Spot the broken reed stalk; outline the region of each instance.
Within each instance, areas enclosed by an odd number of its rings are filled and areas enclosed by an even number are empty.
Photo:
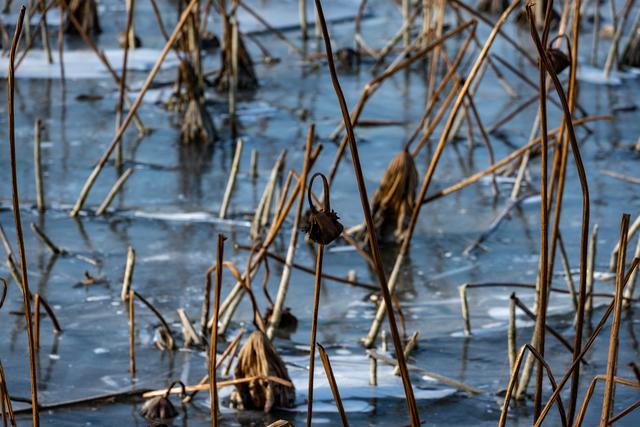
[[[134,169],[133,167],[130,167],[120,176],[96,211],[95,215],[100,216],[105,213],[115,197],[122,188],[129,177],[133,173]]]
[[[209,356],[209,363],[208,367],[210,388],[209,386],[211,411],[212,426],[217,427],[219,424],[219,411],[217,389],[217,384],[216,369],[218,326],[219,309],[221,292],[222,276],[222,269],[224,250],[224,242],[227,238],[223,235],[218,233],[217,242],[216,275],[214,295],[214,307],[213,322],[210,341]]]
[[[574,362],[581,349],[584,317],[584,309],[586,297],[586,265],[590,210],[588,184],[576,137],[571,114],[572,109],[568,102],[561,84],[538,35],[535,25],[533,13],[529,4],[527,10],[532,38],[538,51],[539,56],[544,63],[544,67],[551,78],[563,108],[563,120],[566,125],[567,137],[571,147],[580,183],[582,195],[582,219],[580,253],[580,279],[578,305],[576,320],[576,329],[574,349]],[[579,363],[574,372],[569,403],[569,421],[572,421],[576,403],[580,372]],[[556,215],[554,219],[554,231],[550,242],[554,242],[558,224],[560,200],[556,205]],[[574,14],[574,21],[579,21],[579,11]],[[576,0],[576,9],[578,9],[580,0]],[[570,71],[575,72],[575,62]],[[574,99],[571,91],[568,99]],[[578,43],[577,38],[574,42],[573,47]],[[572,52],[572,59],[575,59],[574,52]],[[553,259],[553,249],[550,257]]]
[[[586,285],[587,299],[585,303],[585,323],[589,329],[591,325],[593,306],[593,296],[595,268],[597,246],[598,224],[595,224],[590,237],[589,244],[587,266],[587,279]]]
[[[615,384],[613,380],[616,372],[618,353],[619,330],[622,308],[623,286],[623,279],[625,272],[625,268],[627,244],[627,235],[630,218],[629,214],[623,214],[620,227],[620,249],[618,253],[618,258],[616,276],[616,286],[614,304],[614,313],[611,327],[607,367],[607,372],[604,396],[600,421],[600,426],[607,426],[612,413]]]
[[[405,358],[408,358],[417,345],[418,341],[419,331],[416,331],[409,339],[406,344],[404,350],[403,350]],[[393,371],[393,375],[398,376],[400,373],[399,368],[400,367],[396,366]]]
[[[189,18],[191,11],[198,2],[198,0],[191,0],[183,12],[174,30],[144,82],[140,91],[132,105],[130,107],[126,116],[113,139],[93,170],[87,179],[73,208],[70,213],[70,217],[76,217],[82,208],[90,191],[113,151],[120,142],[128,126],[131,122],[153,80],[160,68],[169,51],[173,46],[175,42],[182,34],[182,28]]]
[[[254,179],[258,177],[258,152],[255,148],[251,150],[250,165],[250,175],[252,179]]]
[[[507,349],[509,365],[509,371],[512,373],[515,365],[516,355],[517,336],[516,315],[516,302],[515,291],[511,296],[509,303],[509,319],[507,337]],[[517,387],[517,384],[514,386]]]
[[[299,0],[299,12],[300,22],[301,36],[302,40],[307,40],[308,38],[308,28],[306,8],[306,0]]]
[[[128,303],[129,311],[129,360],[130,358],[129,370],[132,377],[135,377],[136,370],[135,357],[135,315],[134,294],[134,290],[129,290],[128,294],[129,300],[129,305]]]
[[[283,168],[284,162],[287,152],[286,147],[280,154],[275,162],[266,185],[262,196],[254,215],[250,232],[250,236],[254,241],[259,239],[262,227],[266,224],[267,220],[263,219],[265,211],[267,214],[271,207],[272,197],[275,187],[277,178]]]
[[[53,63],[50,45],[49,38],[49,34],[47,20],[47,8],[44,0],[39,0],[38,4],[41,16],[42,17],[40,26],[41,28],[41,36],[45,51],[47,56],[47,60],[49,64]]]
[[[60,16],[58,34],[57,33],[58,41],[57,45],[58,49],[58,54],[61,78],[61,85],[64,89],[65,83],[65,70],[63,56],[64,58],[64,7],[65,1],[59,1],[59,14]]]
[[[34,349],[37,354],[39,352],[40,342],[40,297],[37,292],[34,296]]]
[[[612,272],[616,271],[617,265],[618,253],[620,246],[620,241],[618,240],[611,253],[610,258],[609,267]],[[629,228],[627,239],[631,240],[638,230],[640,230],[640,216],[639,214]]]
[[[596,384],[598,380],[607,381],[607,376],[601,374],[593,377],[591,382],[585,393],[584,399],[577,416],[574,426],[579,427],[581,426],[591,398],[595,389]],[[617,377],[613,377],[613,382],[618,384],[625,385],[630,387],[639,388],[640,384],[636,383],[625,378]],[[623,410],[620,414],[610,419],[608,425],[613,424],[615,418],[616,420],[627,414]],[[640,404],[639,402],[634,405]]]
[[[43,184],[43,179],[41,157],[41,133],[42,123],[40,119],[36,117],[34,127],[34,170],[35,178],[36,200],[36,204],[38,212],[45,212],[45,202]]]
[[[4,305],[5,299],[7,295],[8,290],[8,286],[7,282],[4,278],[0,277],[0,284],[2,284],[3,290],[2,289],[2,294],[0,298],[0,309]]]
[[[135,260],[136,256],[135,251],[132,246],[129,246],[128,249],[122,288],[121,293],[121,301],[126,301],[130,293],[131,285],[135,264]]]
[[[340,396],[338,387],[332,369],[330,362],[329,357],[322,345],[318,344],[317,347],[318,347],[319,355],[323,365],[336,405],[342,424],[345,427],[349,426],[345,411]]]
[[[208,328],[208,322],[210,314],[210,305],[211,287],[212,283],[211,278],[211,274],[216,270],[216,266],[212,265],[207,270],[205,274],[205,279],[203,299],[203,304],[201,309],[200,326],[200,334],[202,337],[206,337]]]
[[[411,237],[415,229],[422,204],[420,201],[424,200],[440,158],[451,133],[457,115],[469,89],[501,27],[514,9],[519,4],[519,0],[514,0],[502,15],[488,37],[471,70],[458,94],[456,101],[450,112],[442,133],[426,172],[413,210],[399,251],[389,281],[389,294],[394,291],[399,273],[410,246]],[[364,341],[365,347],[371,347],[375,341],[376,337],[384,319],[385,307],[390,303],[385,300],[379,307],[368,334]],[[397,347],[396,351],[401,352]]]
[[[402,344],[393,312],[391,291],[387,286],[387,280],[378,246],[365,183],[359,158],[358,149],[347,105],[338,80],[333,57],[330,39],[320,0],[315,0],[316,7],[323,34],[329,70],[336,95],[338,99],[347,135],[361,203],[367,227],[368,238],[372,256],[376,267],[376,272],[379,281],[388,315],[388,320],[400,369],[412,427],[418,427],[421,423],[403,352]],[[418,202],[415,207],[422,206]]]
[[[305,194],[306,194],[306,183],[310,167],[310,161],[311,149],[315,135],[315,125],[311,124],[309,127],[305,147],[303,166],[300,178],[301,188],[299,195],[298,203],[293,221],[289,245],[286,256],[275,302],[273,306],[273,310],[270,324],[267,330],[267,335],[269,339],[273,339],[275,332],[279,326],[284,307],[287,292],[298,239],[298,232],[303,211]]]
[[[232,131],[235,135],[237,126],[236,108],[236,104],[238,88],[239,70],[238,66],[239,54],[239,45],[238,22],[236,14],[236,8],[234,7],[228,19],[231,33],[230,42],[230,72],[228,75],[228,89],[229,105],[228,105]]]
[[[3,422],[5,422],[5,407],[8,414],[8,418],[12,426],[14,427],[17,425],[15,419],[12,406],[10,395],[9,395],[6,383],[6,379],[1,361],[0,362],[0,404],[2,407],[2,412]]]
[[[135,41],[133,35],[133,13],[135,0],[127,0],[126,2],[127,18],[123,50],[124,50],[122,68],[122,73],[119,80],[119,97],[116,109],[116,117],[115,126],[116,132],[121,125],[125,94],[129,48],[135,48]],[[122,144],[118,144],[115,162],[116,168],[119,168],[123,160],[123,153]]]
[[[636,283],[638,271],[634,270],[629,280],[629,282],[624,291],[623,296],[622,306],[627,309],[631,307],[631,301],[633,297],[633,294]],[[638,238],[635,249],[634,254],[634,258],[640,258],[640,238]]]
[[[515,383],[517,382],[518,374],[524,355],[527,350],[541,363],[545,370],[553,391],[559,390],[558,386],[552,373],[551,369],[548,364],[535,348],[528,344],[524,344],[521,348],[516,359],[507,388],[498,425],[500,427],[505,427],[510,400],[515,387]],[[560,415],[562,425],[566,427],[567,425],[567,419],[561,399],[557,399],[557,404]]]
[[[311,427],[313,408],[313,389],[315,369],[315,353],[317,333],[317,327],[319,306],[321,282],[322,268],[324,252],[324,244],[318,243],[317,249],[316,266],[316,271],[314,289],[313,309],[311,331],[310,344],[309,367],[308,392],[306,427]],[[329,198],[329,195],[325,193],[325,197]]]
[[[614,310],[615,298],[610,303],[585,344],[581,348],[580,353],[574,359],[571,365],[558,383],[558,387],[551,395],[542,409],[537,420],[535,420],[534,427],[540,427],[556,399],[560,400],[559,395],[561,391],[568,381],[572,378],[575,371],[579,365],[581,360],[589,350],[604,326],[610,315]],[[631,274],[640,264],[640,258],[635,258],[629,267],[624,277],[623,284],[623,288],[628,282]]]
[[[559,234],[558,237],[558,246],[560,250],[561,258],[562,263],[567,285],[568,291],[570,294],[575,311],[578,305],[575,287],[573,280],[566,250],[564,245],[563,240]]]
[[[219,218],[224,219],[226,215],[229,204],[234,187],[239,168],[240,159],[242,154],[243,142],[242,138],[238,138],[235,149],[234,156],[232,162],[231,169],[227,183],[221,207],[219,213]]]
[[[370,362],[369,381],[369,385],[372,386],[376,386],[378,385],[377,380],[377,359],[373,357],[369,356]]]
[[[402,37],[403,43],[404,48],[408,47],[410,42],[410,35],[411,27],[409,23],[410,9],[411,5],[409,0],[402,0],[401,8],[402,14],[402,18],[404,25],[404,29]]]
[[[183,307],[176,310],[178,314],[181,323],[183,335],[183,344],[185,348],[192,346],[200,347],[202,345],[202,341],[199,334],[195,330],[192,325],[190,320]]]
[[[38,397],[35,353],[30,298],[31,294],[29,289],[26,257],[20,212],[18,191],[16,157],[14,94],[15,88],[15,56],[19,39],[21,34],[26,9],[23,5],[20,9],[19,15],[11,45],[8,76],[8,108],[10,159],[12,199],[13,211],[17,237],[21,272],[24,313],[26,322],[27,337],[29,352],[29,370],[31,389],[32,422],[34,427],[39,427],[39,420]]]

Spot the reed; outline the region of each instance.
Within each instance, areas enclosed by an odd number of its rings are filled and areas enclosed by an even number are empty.
[[[29,353],[29,372],[31,387],[32,422],[34,427],[39,427],[40,421],[38,403],[38,392],[36,366],[36,360],[30,298],[31,294],[29,288],[26,257],[20,211],[17,177],[16,156],[15,121],[14,101],[15,83],[14,68],[17,45],[22,32],[23,23],[26,9],[23,5],[20,10],[11,46],[10,53],[8,79],[8,104],[9,126],[10,162],[11,176],[11,186],[13,213],[18,244],[23,302]]]
[[[387,312],[389,324],[400,369],[412,427],[420,426],[420,419],[411,384],[395,319],[392,307],[391,289],[387,286],[387,281],[378,246],[375,236],[375,230],[359,158],[357,145],[350,117],[342,91],[339,84],[333,58],[331,44],[320,0],[315,0],[316,7],[321,24],[329,69],[332,81],[340,106],[347,135],[362,207],[367,227],[370,248],[376,269],[376,274],[378,278],[383,295]]]
[[[46,208],[45,203],[43,184],[42,164],[41,155],[41,132],[42,124],[40,119],[36,118],[34,126],[34,169],[35,177],[36,199],[36,204],[38,212],[44,212]]]
[[[129,370],[132,377],[135,377],[136,372],[135,351],[135,318],[134,291],[129,289],[128,294],[129,322]]]
[[[335,379],[328,355],[322,345],[318,344],[318,349],[320,357],[322,361],[323,365],[336,405],[343,426],[348,427],[349,425],[339,392],[337,383]]]
[[[217,240],[216,278],[214,296],[214,318],[211,334],[209,353],[209,363],[208,370],[210,381],[210,394],[211,408],[212,426],[217,427],[219,424],[219,407],[216,382],[217,354],[218,321],[222,279],[222,266],[224,255],[224,240],[226,239],[223,235],[219,234]]]

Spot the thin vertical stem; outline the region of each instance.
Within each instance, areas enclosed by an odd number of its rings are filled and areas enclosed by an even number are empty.
[[[309,368],[307,418],[306,423],[307,427],[311,427],[313,404],[313,389],[315,360],[315,353],[318,315],[320,292],[322,276],[322,267],[324,251],[324,244],[318,244],[316,266],[313,309],[310,345]]]
[[[236,178],[238,173],[240,160],[243,146],[243,142],[242,138],[238,138],[235,149],[234,157],[233,157],[231,169],[227,183],[221,207],[219,213],[219,218],[225,218],[227,213],[228,208],[231,197],[235,184]]]
[[[132,377],[134,377],[136,372],[135,355],[135,307],[134,303],[135,299],[134,290],[129,290],[128,294],[129,302],[129,347],[130,365],[129,369]]]
[[[39,352],[40,332],[40,297],[37,292],[34,296],[34,327],[35,325],[34,332],[34,347],[36,352]]]
[[[338,387],[333,373],[328,355],[322,345],[318,344],[318,349],[320,357],[322,361],[329,384],[341,419],[342,425],[345,427],[349,426],[345,411],[341,400]],[[370,359],[375,360],[374,357]]]
[[[29,361],[31,392],[32,421],[34,427],[39,427],[39,416],[37,382],[36,372],[35,353],[30,299],[31,295],[28,282],[27,265],[20,212],[18,192],[16,158],[14,94],[15,88],[15,56],[19,39],[21,34],[26,8],[21,6],[11,46],[8,77],[8,98],[9,132],[10,155],[13,211],[18,244],[21,271],[23,302],[25,315],[29,352]]]
[[[371,213],[370,206],[359,157],[357,145],[346,102],[339,83],[333,60],[333,56],[330,39],[320,0],[315,0],[317,10],[322,29],[328,64],[333,84],[340,106],[346,130],[363,211],[366,223],[370,247],[386,308],[389,325],[393,339],[396,355],[401,371],[404,389],[412,427],[420,426],[420,420],[403,352],[402,344],[393,311],[391,293],[387,285],[387,279],[384,271],[376,237],[376,233]],[[422,205],[418,202],[417,206]]]
[[[616,372],[618,352],[619,331],[622,308],[622,299],[623,295],[627,242],[627,235],[630,218],[629,214],[623,214],[620,229],[620,249],[618,253],[618,259],[616,275],[616,287],[614,303],[614,315],[612,321],[609,346],[606,380],[600,423],[600,427],[606,427],[609,423],[613,406],[613,401],[615,389],[614,377]]]
[[[36,199],[37,210],[40,212],[45,212],[45,203],[43,187],[43,179],[41,157],[41,130],[42,124],[40,118],[36,118],[34,126],[34,167],[35,177]]]
[[[218,233],[217,244],[216,277],[214,295],[214,308],[212,328],[210,340],[209,359],[210,396],[212,427],[218,427],[219,423],[218,416],[219,418],[216,371],[216,360],[218,328],[219,313],[221,290],[224,247],[225,236]]]

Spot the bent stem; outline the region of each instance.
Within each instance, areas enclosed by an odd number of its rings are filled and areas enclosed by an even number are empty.
[[[14,102],[15,80],[15,56],[19,39],[21,35],[26,8],[22,5],[11,45],[8,78],[8,101],[10,158],[13,212],[18,244],[21,273],[23,302],[27,333],[29,353],[29,363],[31,390],[31,406],[33,427],[39,427],[38,397],[34,341],[30,302],[31,294],[29,289],[26,258],[19,204],[16,165],[15,117]]]
[[[360,163],[357,145],[346,102],[337,77],[329,35],[320,0],[315,0],[316,6],[325,44],[327,59],[332,81],[340,106],[347,134],[362,207],[367,227],[368,238],[372,255],[375,265],[376,272],[379,280],[387,312],[396,355],[400,369],[412,427],[417,427],[421,424],[404,356],[402,344],[393,311],[391,294],[384,271],[378,245],[362,170]]]
[[[306,423],[307,427],[311,427],[313,403],[313,389],[315,360],[315,353],[317,329],[317,324],[322,272],[322,267],[324,251],[324,244],[318,244],[316,267],[316,272],[314,290],[313,315],[312,320],[312,326],[310,342],[309,370],[308,393],[308,400],[307,419]]]

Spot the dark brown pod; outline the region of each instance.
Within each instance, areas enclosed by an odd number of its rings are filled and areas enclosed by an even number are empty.
[[[307,223],[304,230],[307,234],[308,238],[313,241],[320,244],[326,245],[337,239],[343,231],[343,225],[338,221],[339,217],[330,207],[328,183],[325,176],[320,173],[316,173],[311,178],[308,190],[308,198],[310,206],[310,212]],[[321,210],[317,210],[311,198],[311,191],[314,180],[318,176],[322,178],[324,193],[323,197],[324,201],[324,205]]]
[[[556,74],[560,74],[563,71],[570,66],[570,61],[568,56],[563,52],[560,49],[550,48],[547,51],[547,55],[550,61],[554,71]]]

